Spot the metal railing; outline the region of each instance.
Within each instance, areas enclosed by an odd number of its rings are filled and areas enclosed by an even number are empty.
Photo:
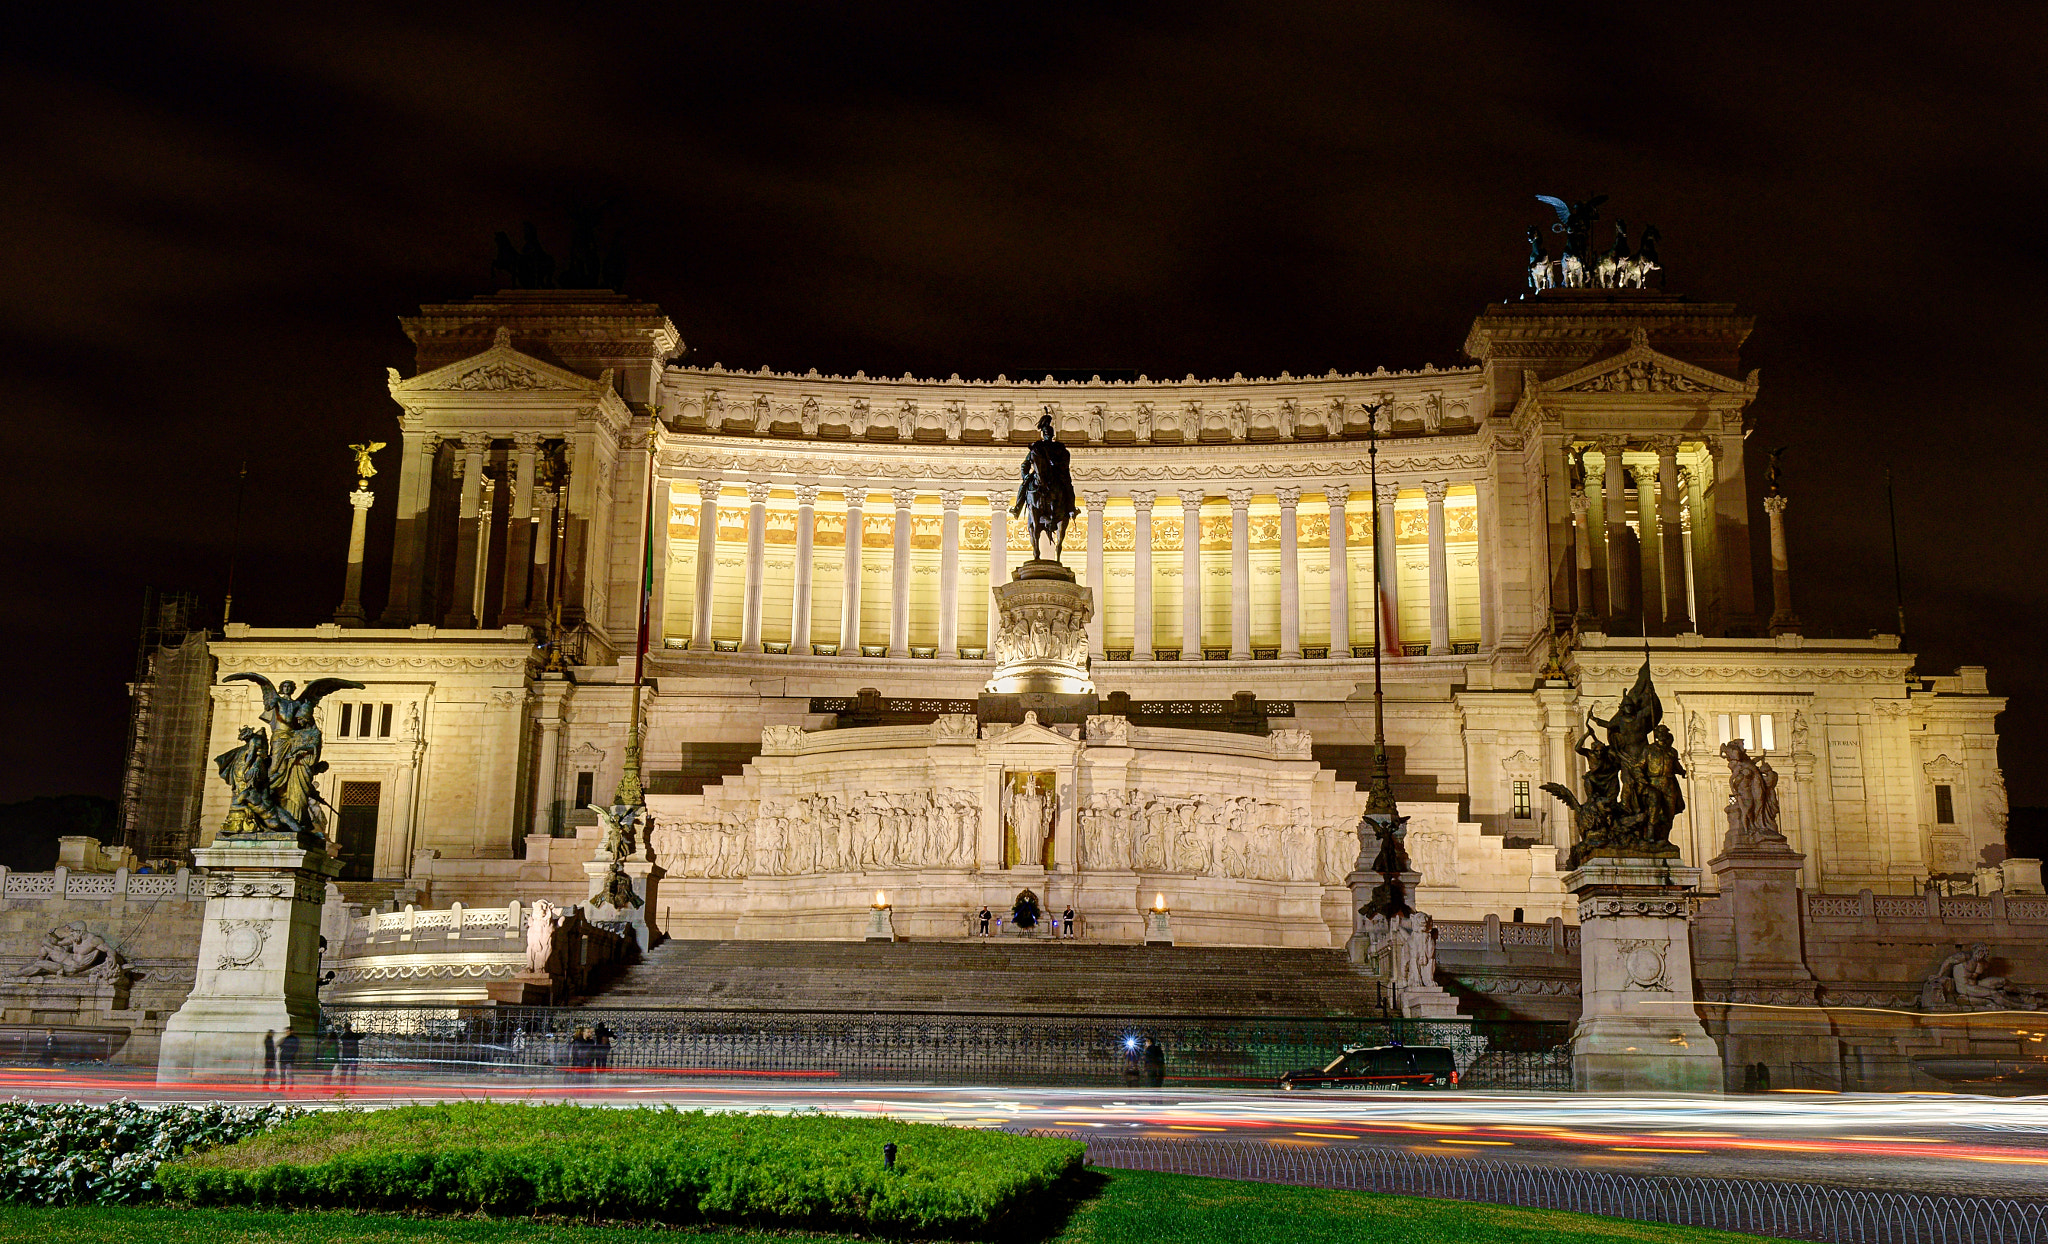
[[[327,1005],[322,1012],[323,1033],[357,1033],[355,1068],[359,1073],[532,1075],[592,1069],[728,1076],[812,1077],[914,1083],[1116,1084],[1143,1073],[1134,1056],[1147,1038],[1165,1048],[1165,1083],[1273,1086],[1286,1071],[1324,1065],[1346,1046],[1397,1043],[1451,1047],[1465,1087],[1569,1091],[1568,1025],[1375,1018],[1134,1017],[1065,1015],[641,1009],[594,1007]]]
[[[1224,1140],[1159,1140],[1079,1135],[1046,1131],[1030,1133],[1085,1141],[1088,1161],[1103,1168],[1141,1170],[1556,1210],[1840,1244],[2013,1244],[2048,1239],[2048,1202],[1844,1188],[1789,1182],[1683,1176],[1646,1176],[1428,1154],[1362,1146],[1306,1148]]]

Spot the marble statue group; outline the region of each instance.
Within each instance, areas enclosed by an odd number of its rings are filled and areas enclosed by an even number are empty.
[[[265,728],[244,727],[239,731],[240,745],[214,759],[215,766],[233,794],[221,832],[227,835],[262,833],[289,834],[320,833],[323,819],[318,807],[325,802],[316,789],[315,780],[327,767],[321,756],[323,738],[314,713],[321,699],[337,690],[365,688],[363,683],[336,677],[314,679],[300,692],[291,679],[275,685],[258,673],[246,672],[226,676],[221,682],[249,681],[262,689]]]
[[[1631,249],[1625,220],[1615,219],[1613,241],[1607,250],[1596,255],[1592,252],[1591,228],[1608,196],[1600,195],[1573,204],[1552,196],[1538,195],[1537,199],[1553,209],[1558,219],[1549,229],[1564,236],[1563,252],[1555,260],[1548,254],[1541,225],[1529,228],[1528,284],[1532,290],[1567,288],[1644,289],[1648,275],[1661,270],[1657,245],[1662,236],[1655,225],[1646,226]]]
[[[1687,775],[1669,729],[1662,724],[1663,710],[1646,659],[1633,686],[1622,698],[1612,718],[1604,720],[1588,712],[1584,736],[1574,750],[1587,760],[1583,801],[1562,784],[1546,783],[1541,787],[1571,808],[1575,833],[1569,864],[1574,868],[1595,855],[1649,858],[1677,858],[1680,850],[1669,840],[1674,820],[1686,809],[1680,780]],[[1605,741],[1594,736],[1595,725],[1607,730]]]

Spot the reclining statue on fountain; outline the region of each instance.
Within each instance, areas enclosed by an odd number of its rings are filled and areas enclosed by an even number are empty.
[[[1568,864],[1574,870],[1594,856],[1674,860],[1681,852],[1669,839],[1674,819],[1686,809],[1680,779],[1687,776],[1669,730],[1661,724],[1663,712],[1646,659],[1632,688],[1623,697],[1612,718],[1605,721],[1588,712],[1586,731],[1576,751],[1588,760],[1583,802],[1562,784],[1546,783],[1541,787],[1572,809],[1575,834]],[[1607,730],[1604,743],[1593,735],[1595,725]]]

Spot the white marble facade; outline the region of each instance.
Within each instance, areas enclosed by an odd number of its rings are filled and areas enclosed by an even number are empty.
[[[1771,629],[1751,587],[1750,491],[1742,455],[1758,380],[1736,362],[1750,322],[1731,307],[1658,298],[1552,299],[1490,307],[1473,324],[1466,368],[1216,381],[890,380],[665,366],[678,334],[658,307],[574,292],[507,294],[427,309],[405,323],[419,347],[419,374],[390,384],[401,410],[391,600],[364,628],[233,629],[213,646],[220,668],[302,679],[338,673],[370,685],[325,703],[329,798],[376,783],[375,876],[433,875],[435,900],[497,905],[538,896],[528,835],[565,834],[580,792],[607,798],[624,762],[643,537],[653,544],[653,609],[643,700],[649,781],[712,770],[702,795],[655,794],[664,908],[684,933],[858,936],[874,889],[888,887],[900,931],[948,928],[1044,866],[1009,848],[981,732],[832,730],[810,702],[868,688],[942,713],[970,705],[989,676],[989,588],[1029,555],[1004,513],[1031,423],[1049,409],[1071,446],[1081,505],[1064,558],[1097,597],[1088,638],[1095,687],[1140,701],[1217,700],[1243,690],[1293,709],[1271,722],[1300,754],[1236,756],[1234,735],[1187,745],[1132,727],[1128,745],[1040,739],[1063,783],[1051,881],[1094,903],[1099,928],[1139,937],[1139,909],[1166,891],[1180,941],[1301,942],[1333,929],[1330,843],[1355,794],[1300,746],[1355,750],[1370,742],[1375,544],[1388,560],[1387,730],[1406,782],[1429,910],[1445,919],[1573,917],[1554,862],[1567,825],[1541,783],[1576,779],[1574,744],[1588,710],[1605,713],[1648,658],[1691,777],[1675,840],[1695,867],[1719,849],[1718,744],[1739,731],[1780,770],[1786,824],[1812,890],[1915,893],[1930,872],[1968,874],[2002,845],[2005,810],[1992,696],[1981,667],[1929,678],[1891,636],[1836,640]],[[539,677],[529,629],[558,609],[579,651],[566,677]],[[226,750],[256,710],[234,687],[216,687],[210,755]],[[1383,402],[1379,495],[1366,481],[1365,408]],[[212,785],[201,827],[217,825],[226,796]],[[1552,629],[1576,634],[1550,669]]]

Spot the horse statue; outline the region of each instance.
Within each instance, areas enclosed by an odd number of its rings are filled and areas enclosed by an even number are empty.
[[[1583,287],[1588,284],[1590,237],[1591,224],[1599,218],[1599,207],[1607,201],[1608,195],[1598,195],[1581,202],[1569,204],[1553,196],[1537,195],[1539,200],[1552,208],[1559,220],[1550,229],[1564,235],[1564,255],[1560,263],[1565,287]]]
[[[1033,443],[1020,468],[1020,482],[1011,512],[1012,517],[1024,516],[1031,538],[1033,560],[1041,560],[1040,534],[1051,534],[1054,544],[1053,561],[1060,561],[1067,524],[1078,512],[1070,471],[1070,452],[1057,439],[1055,423],[1051,413],[1045,413],[1038,421],[1042,439]]]
[[[1627,241],[1627,228],[1625,220],[1617,218],[1615,222],[1615,232],[1612,246],[1599,260],[1595,268],[1595,276],[1598,285],[1603,288],[1616,288],[1620,286],[1622,272],[1631,257]]]
[[[1645,288],[1648,273],[1662,271],[1656,246],[1661,236],[1656,226],[1652,224],[1645,227],[1639,239],[1636,254],[1625,261],[1619,274],[1617,287]]]
[[[1530,249],[1528,262],[1530,287],[1538,292],[1554,287],[1556,283],[1555,267],[1545,250],[1540,227],[1531,226],[1527,234]]]

